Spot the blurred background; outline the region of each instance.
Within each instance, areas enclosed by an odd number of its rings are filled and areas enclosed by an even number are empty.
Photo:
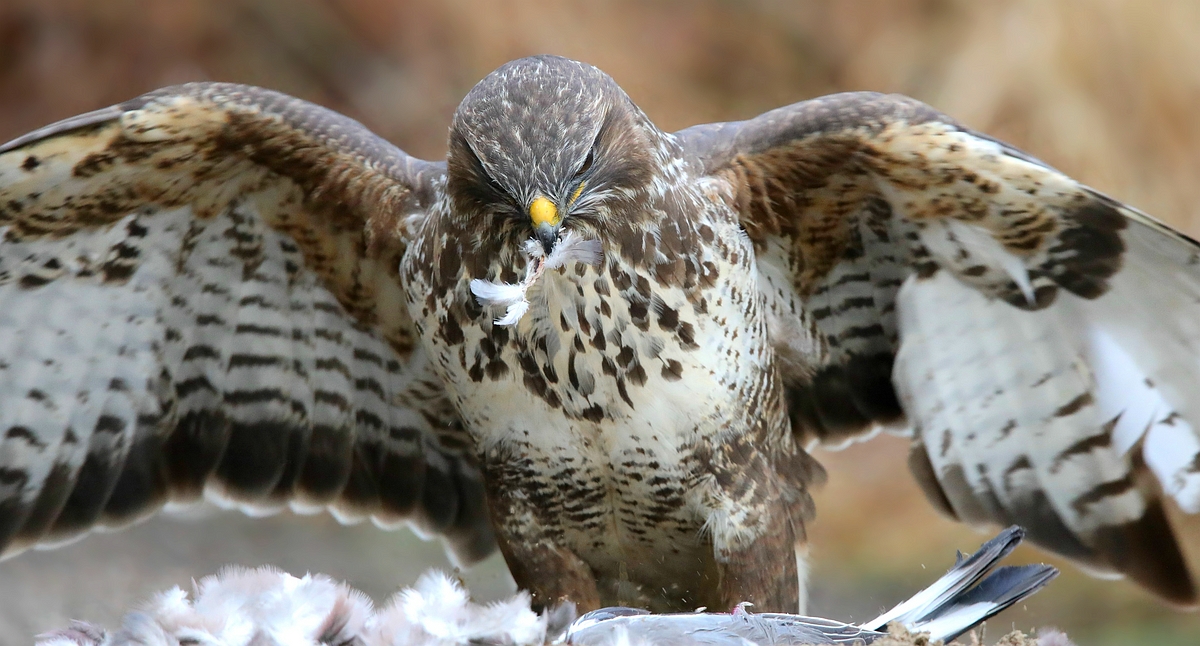
[[[591,62],[610,73],[660,126],[669,131],[699,122],[743,119],[781,105],[836,91],[865,89],[908,94],[1035,155],[1118,199],[1133,204],[1195,236],[1200,229],[1200,2],[1188,0],[969,1],[965,0],[564,2],[437,0],[3,0],[0,4],[0,141],[64,117],[127,99],[156,87],[192,80],[234,81],[270,87],[346,112],[417,157],[443,157],[448,121],[458,102],[477,80],[507,60],[536,53],[555,53]],[[61,550],[29,553],[0,564],[0,642],[29,643],[32,635],[77,617],[112,626],[129,606],[159,590],[214,572],[225,564],[272,564],[294,573],[323,572],[365,590],[379,602],[432,565],[448,567],[437,543],[423,543],[406,531],[383,532],[366,525],[342,528],[327,517],[251,519],[210,509],[179,517],[162,516],[125,532],[95,536]],[[845,620],[864,620],[925,585],[951,565],[955,549],[972,550],[987,537],[934,515],[906,472],[904,440],[883,438],[836,453],[820,453],[831,481],[817,496],[818,517],[811,531],[813,562],[811,612]],[[1046,592],[988,624],[986,643],[1014,628],[1061,627],[1081,644],[1200,644],[1200,615],[1171,612],[1124,581],[1096,581],[1063,562],[1065,572]],[[513,589],[501,560],[496,556],[466,575],[477,598],[495,598]],[[1200,573],[1200,523],[1190,520],[1185,540]],[[1038,550],[1022,548],[1019,561],[1053,560]]]

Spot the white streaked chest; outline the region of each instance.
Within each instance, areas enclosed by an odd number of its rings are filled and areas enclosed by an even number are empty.
[[[487,312],[464,328],[462,345],[434,343],[454,400],[483,451],[492,443],[515,439],[549,451],[599,451],[599,455],[651,448],[676,462],[678,448],[694,443],[696,437],[710,437],[737,415],[738,385],[749,375],[766,369],[769,358],[755,275],[706,247],[697,264],[711,276],[707,290],[659,284],[650,274],[612,254],[601,269],[579,264],[547,273],[529,292],[530,309],[517,325],[500,330],[486,322],[502,312]],[[734,235],[731,244],[748,247],[742,254],[749,256],[748,243]]]
[[[603,238],[605,262],[600,268],[577,264],[546,273],[528,292],[529,310],[515,326],[501,328],[490,323],[504,311],[479,311],[466,284],[472,278],[496,279],[494,275],[464,276],[435,303],[431,298],[410,307],[429,352],[486,465],[494,454],[506,462],[506,478],[542,512],[537,522],[548,525],[600,574],[615,577],[619,568],[654,564],[661,574],[683,576],[660,569],[666,552],[699,552],[705,518],[696,485],[708,475],[696,454],[752,426],[750,420],[762,412],[757,401],[774,366],[751,244],[728,212],[717,217],[688,220],[688,231],[647,232],[624,239]],[[458,311],[462,322],[453,334],[442,334],[447,314]],[[687,568],[695,575],[694,558],[666,559]]]

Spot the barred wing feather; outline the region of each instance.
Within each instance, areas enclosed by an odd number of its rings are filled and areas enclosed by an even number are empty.
[[[681,144],[738,213],[757,250],[760,286],[771,314],[771,332],[788,390],[793,428],[801,440],[835,446],[882,427],[912,430],[911,467],[932,503],[944,512],[974,525],[1023,525],[1032,540],[1101,574],[1127,575],[1176,605],[1195,606],[1198,593],[1163,505],[1170,498],[1186,513],[1200,513],[1200,411],[1195,394],[1200,387],[1200,245],[1151,218],[1090,189],[1018,150],[974,132],[910,98],[855,92],[794,104],[744,122],[701,126],[676,133]]]
[[[286,507],[307,512],[328,509],[345,522],[370,517],[380,525],[410,524],[422,531],[443,536],[460,560],[473,561],[493,549],[481,482],[464,433],[415,339],[398,273],[412,218],[421,218],[443,176],[443,167],[413,159],[348,118],[282,94],[229,84],[191,84],[160,90],[120,105],[55,124],[0,147],[0,555],[70,540],[95,527],[115,527],[143,518],[165,504],[184,504],[202,497],[259,514]]]

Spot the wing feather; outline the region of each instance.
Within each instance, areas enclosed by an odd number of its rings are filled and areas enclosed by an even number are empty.
[[[829,96],[776,110],[746,122],[700,126],[675,134],[695,166],[727,186],[730,202],[755,245],[772,335],[788,390],[793,428],[802,440],[836,445],[882,424],[911,426],[914,442],[910,465],[932,502],[942,510],[973,525],[1021,523],[1035,542],[1079,561],[1098,574],[1125,574],[1176,604],[1195,605],[1198,594],[1162,505],[1165,494],[1191,514],[1200,510],[1200,414],[1194,394],[1200,379],[1200,245],[1149,217],[1089,189],[1024,153],[969,129],[909,98],[864,93]]]
[[[192,84],[166,89],[43,128],[0,148],[0,555],[71,540],[95,526],[117,527],[145,517],[164,505],[185,505],[202,498],[259,515],[287,507],[307,513],[327,509],[346,522],[370,519],[383,526],[411,525],[426,535],[442,535],[460,560],[473,561],[494,549],[481,483],[469,442],[416,340],[398,271],[412,224],[435,199],[444,167],[413,159],[348,118],[276,92],[225,84]]]

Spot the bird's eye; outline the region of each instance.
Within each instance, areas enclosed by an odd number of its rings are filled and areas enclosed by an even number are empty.
[[[508,191],[495,179],[488,173],[484,172],[484,176],[486,177],[489,187],[499,195],[508,198]]]
[[[575,174],[574,178],[579,178],[589,170],[593,164],[594,160],[594,146],[588,153],[581,166]]]

